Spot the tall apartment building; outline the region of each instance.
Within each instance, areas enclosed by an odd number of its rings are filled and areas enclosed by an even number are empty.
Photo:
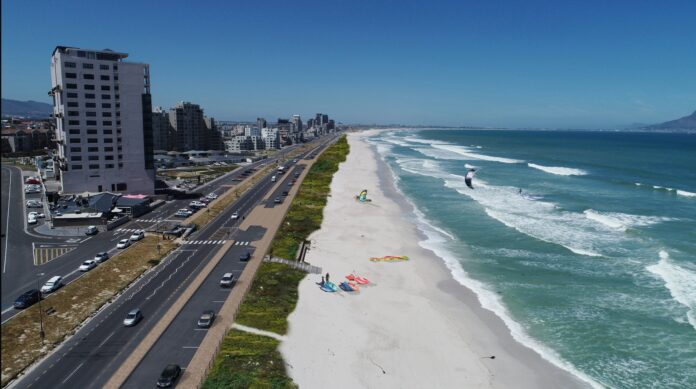
[[[222,149],[222,142],[220,134],[215,125],[214,119],[205,117],[202,110],[199,105],[188,102],[182,102],[170,109],[169,116],[169,121],[173,131],[173,144],[172,148],[177,151],[208,150],[218,150]]]
[[[53,50],[51,65],[52,90],[48,93],[53,97],[56,126],[57,158],[62,193],[74,193],[112,191],[125,193],[154,194],[155,171],[154,166],[151,96],[150,88],[149,65],[122,61],[129,55],[108,50],[92,50],[59,46]]]
[[[261,129],[266,128],[267,126],[267,121],[263,118],[257,118],[257,127]]]
[[[173,143],[172,141],[174,136],[173,129],[169,121],[169,113],[160,107],[156,107],[152,113],[153,133],[153,146],[154,150],[163,151],[168,151],[173,150]]]
[[[293,115],[292,120],[293,127],[292,131],[295,133],[299,133],[302,132],[303,128],[303,124],[300,115]]]

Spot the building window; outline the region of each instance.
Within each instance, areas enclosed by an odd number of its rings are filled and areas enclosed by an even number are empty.
[[[120,153],[122,150],[122,146],[119,145],[117,148]]]
[[[72,161],[80,161],[82,160],[81,156],[71,156],[70,159]]]
[[[97,134],[97,130],[95,129],[88,129],[87,132],[87,134],[92,134],[96,135]]]
[[[101,97],[102,99],[107,100],[111,99],[111,95],[107,94],[102,94]]]
[[[112,125],[112,121],[103,121],[103,125],[105,126],[109,125],[107,126],[111,126]]]
[[[116,190],[119,191],[123,191],[127,190],[127,184],[125,183],[117,183],[116,186]],[[119,167],[122,167],[121,164],[119,164]]]
[[[118,70],[118,65],[114,64],[113,66],[113,70],[115,71]]]
[[[88,138],[88,143],[98,143],[98,139],[96,138]]]
[[[75,79],[77,78],[77,74],[75,73],[65,73],[65,78],[71,79]]]
[[[69,132],[70,135],[78,135],[80,134],[80,130],[78,129],[70,129]]]
[[[108,85],[101,85],[101,90],[103,91],[107,91],[111,90],[110,86]]]
[[[68,98],[77,98],[78,96],[79,95],[75,92],[68,92],[67,95]],[[73,85],[75,85],[74,83]]]
[[[79,138],[70,138],[70,142],[71,144],[74,143],[81,143],[81,139]]]
[[[72,152],[81,152],[81,147],[71,147],[70,150]]]
[[[115,97],[115,99],[120,99],[120,95],[118,94],[116,94]]]
[[[99,169],[99,165],[97,164],[90,164],[89,167],[89,169]]]
[[[79,125],[80,123],[80,121],[78,120],[69,120],[68,124],[71,125]]]
[[[68,116],[79,116],[79,111],[68,111]]]
[[[95,86],[91,84],[85,84],[84,87],[85,90],[95,90]]]
[[[93,64],[91,63],[83,63],[82,66],[83,69],[93,69]]]
[[[82,169],[82,165],[77,165],[73,164],[72,166],[71,164],[71,169],[74,170],[80,170]]]
[[[104,143],[113,143],[113,138],[104,138]]]
[[[88,125],[95,125],[98,123],[94,120],[87,120],[86,123]]]
[[[113,157],[113,155],[107,155],[106,157],[105,155],[105,160],[111,160],[115,159]]]
[[[100,78],[102,81],[106,81],[110,80],[110,77],[107,75],[101,75]]]
[[[89,74],[85,73],[84,75],[83,73],[83,78],[86,79],[92,80],[94,79],[94,75],[93,74]]]
[[[69,107],[77,107],[79,106],[78,102],[68,102],[67,105]]]
[[[88,147],[88,152],[98,152],[98,147]]]
[[[114,167],[114,165],[112,164],[106,164],[105,167],[107,169],[113,169]]]
[[[96,103],[92,102],[87,102],[85,105],[86,108],[96,108]]]
[[[64,65],[64,67],[69,68],[76,68],[76,63],[74,62],[65,62]]]
[[[86,99],[93,99],[95,98],[95,94],[91,93],[86,93],[85,96]]]
[[[111,103],[102,103],[101,106],[103,108],[111,108]]]
[[[103,134],[113,134],[113,130],[109,129],[104,129],[103,132]]]
[[[119,154],[118,157],[118,159],[123,159],[123,155],[121,154]]]
[[[92,155],[88,156],[88,158],[90,161],[97,161],[99,160],[99,156],[97,155]]]
[[[114,75],[114,80],[117,81],[118,81],[118,76],[116,75]]]
[[[100,70],[109,70],[109,66],[104,64],[100,64]]]
[[[104,147],[104,152],[113,152],[113,147]]]
[[[87,111],[86,114],[87,117],[96,117],[96,112],[92,111]]]
[[[77,84],[71,83],[67,83],[66,85],[66,89],[77,89]],[[71,97],[78,97],[76,96],[68,96]]]
[[[118,163],[118,167],[121,168],[123,168],[123,163]]]
[[[111,112],[102,112],[102,116],[105,117],[110,117],[112,116]]]

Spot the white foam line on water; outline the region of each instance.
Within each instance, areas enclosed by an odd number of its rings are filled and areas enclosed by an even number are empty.
[[[696,193],[686,191],[677,189],[676,191],[677,195],[679,195],[689,197],[696,197]]]
[[[572,364],[566,361],[552,349],[528,335],[522,326],[513,319],[497,294],[489,289],[485,284],[470,277],[463,268],[459,259],[446,248],[448,242],[444,235],[453,240],[457,239],[450,234],[430,223],[424,215],[404,193],[399,186],[400,181],[394,170],[385,160],[386,154],[380,153],[394,179],[396,189],[412,207],[417,220],[416,226],[428,239],[419,242],[420,246],[433,252],[442,259],[456,281],[474,292],[483,308],[492,312],[502,320],[516,341],[533,350],[554,365],[574,375],[595,388],[604,387],[584,373],[575,368]],[[403,169],[402,163],[417,162],[413,159],[402,159],[399,165]]]
[[[585,171],[580,169],[564,167],[545,166],[532,163],[528,163],[527,165],[532,168],[536,169],[552,174],[563,176],[580,176],[589,174]]]
[[[463,146],[444,144],[433,144],[432,146],[438,149],[450,151],[461,155],[470,159],[504,163],[511,164],[519,163],[523,163],[525,161],[515,159],[500,157],[491,156],[474,152],[470,148]]]
[[[614,229],[625,231],[630,228],[647,226],[659,223],[665,221],[669,221],[673,220],[672,218],[655,216],[646,216],[612,212],[600,212],[592,209],[588,209],[583,212],[587,218]]]
[[[674,300],[687,307],[688,310],[686,314],[688,322],[696,329],[696,273],[673,263],[670,259],[668,252],[662,249],[659,253],[660,260],[655,264],[645,267],[648,271],[658,276],[665,284],[665,286],[669,291]]]

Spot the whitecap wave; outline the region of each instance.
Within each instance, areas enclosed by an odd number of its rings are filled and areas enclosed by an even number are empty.
[[[676,191],[677,195],[679,195],[687,197],[696,197],[696,193],[686,191],[677,189]]]
[[[432,148],[416,147],[412,148],[417,151],[426,156],[437,159],[446,160],[465,160],[466,158],[456,153],[444,150],[436,149]]]
[[[660,258],[659,263],[645,267],[648,271],[656,275],[663,280],[673,299],[688,308],[686,315],[690,324],[696,329],[696,272],[685,268],[673,263],[670,259],[669,255],[666,251],[662,250],[658,253]]]
[[[432,144],[433,147],[436,148],[453,152],[468,158],[476,160],[481,160],[504,163],[510,164],[519,163],[523,163],[524,161],[515,159],[500,157],[491,156],[483,154],[475,153],[469,147],[447,144]]]
[[[531,163],[527,163],[528,166],[548,173],[557,175],[566,176],[580,176],[589,174],[586,171],[579,169],[563,167],[557,167],[545,166]]]
[[[408,137],[404,137],[404,140],[408,142],[426,144],[431,145],[436,143],[443,144],[447,144],[447,142],[440,141],[434,140],[429,139],[419,138],[415,136],[406,136]]]
[[[650,216],[634,215],[622,213],[606,212],[601,212],[590,209],[588,209],[583,212],[588,219],[592,220],[614,229],[625,231],[630,228],[647,226],[659,223],[665,221],[669,221],[674,219],[666,217]]]

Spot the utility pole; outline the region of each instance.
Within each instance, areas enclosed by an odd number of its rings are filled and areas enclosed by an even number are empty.
[[[42,299],[42,295],[39,287],[39,283],[40,277],[41,277],[45,274],[43,273],[39,273],[38,272],[36,281],[37,283],[37,289],[39,292],[39,302],[40,324],[40,330],[41,344],[43,347],[44,343],[45,335],[43,323],[43,315],[42,302],[41,304]]]

